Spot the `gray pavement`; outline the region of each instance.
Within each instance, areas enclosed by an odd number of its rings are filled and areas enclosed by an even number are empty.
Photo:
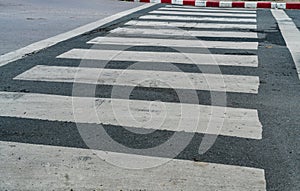
[[[126,2],[115,0],[90,0],[88,1],[76,0],[2,0],[0,2],[0,24],[1,28],[0,33],[0,40],[1,44],[0,49],[0,55],[4,54],[17,49],[24,47],[37,41],[45,39],[70,30],[88,23],[107,17],[116,13],[140,6],[140,3]]]

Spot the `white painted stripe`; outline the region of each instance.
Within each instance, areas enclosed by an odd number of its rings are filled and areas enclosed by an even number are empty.
[[[145,34],[148,35],[155,35],[170,36],[174,36],[195,37],[222,37],[249,38],[254,38],[254,39],[258,38],[257,33],[255,32],[250,32],[230,31],[210,31],[182,30],[178,28],[171,28],[171,29],[155,27],[156,28],[146,28],[126,27],[120,27],[110,31],[111,34],[126,35],[135,35],[137,36]]]
[[[278,9],[286,9],[286,3],[277,3],[276,6]]]
[[[191,73],[162,71],[142,70],[135,70],[125,69],[127,70],[115,69],[89,68],[66,67],[48,66],[38,65],[14,78],[20,80],[46,81],[55,82],[73,82],[93,84],[117,85],[142,87],[163,88],[186,89],[200,90],[219,91],[247,93],[258,93],[259,78],[255,76],[227,75],[199,73]]]
[[[218,48],[231,49],[229,48],[236,49],[244,49],[257,50],[258,44],[258,42],[236,42],[214,41],[208,41],[194,40],[172,39],[166,39],[144,38],[133,38],[113,37],[98,37],[94,39],[88,42],[88,43],[95,44],[100,44],[121,45],[142,46],[155,46],[176,47],[188,47],[193,48],[191,47],[197,48],[195,47],[202,48]]]
[[[170,8],[166,7],[163,7],[157,10],[170,11],[174,10],[177,11],[181,11],[198,12],[209,12],[222,13],[226,13],[226,12],[230,13],[234,13],[251,14],[256,14],[256,10],[247,11],[241,10],[235,10],[229,9],[231,10],[225,9],[212,9],[208,8],[202,9],[204,8],[199,8],[189,9],[181,7],[174,7]]]
[[[271,9],[276,9],[277,7],[277,3],[275,2],[271,2]]]
[[[172,4],[183,5],[183,0],[172,0],[171,2]]]
[[[247,2],[246,0],[245,4],[245,8],[257,8],[257,2]]]
[[[0,159],[1,163],[0,168],[1,190],[71,190],[96,190],[100,188],[104,190],[134,190],[138,189],[143,190],[199,190],[200,187],[202,191],[220,190],[241,191],[266,191],[266,183],[263,169],[251,168],[247,167],[181,160],[120,153],[104,151],[62,147],[38,145],[10,142],[0,142],[0,148],[1,152]],[[135,167],[148,165],[163,164],[152,168],[146,168],[138,170],[133,170]],[[117,165],[125,165],[129,164],[130,169],[125,169],[109,163],[110,161],[121,162]],[[130,164],[136,164],[130,167]]]
[[[165,20],[180,21],[178,20],[185,21],[208,21],[225,22],[245,22],[256,23],[256,19],[250,18],[225,18],[207,17],[202,17],[184,16],[175,16],[157,15],[144,15],[146,16],[141,16],[140,19],[150,19],[161,20]]]
[[[206,6],[206,2],[201,0],[195,0],[195,6],[201,7],[205,7]]]
[[[294,23],[292,19],[282,10],[271,10],[274,17],[276,19],[280,29],[282,35],[293,58],[295,65],[297,69],[298,77],[300,79],[300,32],[296,25]]]
[[[186,23],[182,22],[175,22],[155,21],[146,21],[132,20],[124,24],[126,25],[141,26],[153,26],[158,27],[156,26],[163,27],[185,27],[199,29],[243,29],[257,29],[257,26],[255,25],[243,24],[220,24],[206,23],[190,22]]]
[[[171,11],[155,10],[156,11],[152,11],[149,13],[158,14],[164,14],[173,15],[194,16],[213,16],[217,17],[218,16],[222,16],[227,17],[225,16],[236,17],[243,17],[256,18],[256,14],[249,14],[231,13],[217,13],[219,12],[214,13],[204,12],[206,13],[196,12],[189,12],[175,11]]]
[[[58,43],[69,39],[79,35],[90,31],[117,20],[125,16],[136,12],[141,10],[146,9],[155,5],[151,4],[145,4],[145,5],[122,12],[95,22],[85,25],[70,31],[38,42],[32,44],[20,49],[11,52],[0,56],[0,67],[17,60],[22,58],[29,54],[52,46]]]
[[[195,132],[247,138],[258,139],[262,139],[262,126],[259,120],[257,110],[249,109],[236,108],[190,104],[178,103],[170,103],[154,101],[128,100],[105,98],[76,97],[40,94],[9,92],[0,92],[0,116],[14,117],[45,120],[83,123],[106,124],[121,126],[130,127],[176,131]],[[208,128],[208,126],[215,128]]]
[[[59,58],[80,59],[107,60],[122,61],[148,62],[171,63],[191,64],[202,65],[209,65],[216,66],[220,65],[231,66],[237,66],[258,67],[258,60],[256,55],[252,56],[236,55],[220,55],[204,54],[188,53],[166,52],[155,52],[129,51],[107,50],[83,49],[73,49],[57,57]]]
[[[228,1],[230,2],[226,1],[220,1],[219,7],[226,8],[231,8],[232,6],[232,2]]]
[[[201,9],[207,9],[209,11],[219,11],[217,10],[222,11],[226,10],[229,11],[243,11],[247,12],[252,11],[252,12],[254,11],[256,12],[257,10],[249,8],[248,9],[244,8],[242,9],[232,8],[228,8],[212,7],[202,7],[190,6],[184,5],[186,6],[172,5],[167,5],[164,7],[171,8],[182,8],[188,10],[199,9],[203,10]],[[205,1],[204,1],[205,3],[207,2]],[[195,0],[197,1],[199,0]]]

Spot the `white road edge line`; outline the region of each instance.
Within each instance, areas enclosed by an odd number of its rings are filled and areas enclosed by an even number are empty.
[[[271,10],[274,17],[276,19],[282,35],[292,56],[293,59],[296,66],[297,71],[299,80],[300,80],[300,32],[299,30],[292,20],[284,11],[285,10]]]
[[[55,36],[32,44],[22,48],[5,54],[0,56],[0,67],[5,65],[9,63],[20,59],[26,56],[27,55],[41,50],[52,46],[58,43],[88,32],[104,25],[114,21],[128,15],[136,12],[157,5],[155,4],[143,4],[145,5],[125,11],[116,14],[100,20],[91,23],[77,28],[73,30]]]
[[[93,190],[99,188],[106,190],[116,189],[117,190],[133,190],[137,189],[148,190],[198,190],[200,187],[202,191],[219,190],[244,191],[266,191],[265,173],[263,169],[203,162],[197,162],[185,160],[154,157],[97,150],[40,145],[0,141],[0,148],[1,152],[0,159],[0,178],[2,183],[0,187],[1,190],[42,190],[46,189],[57,190],[70,190],[70,188],[77,190]],[[162,164],[152,168],[134,169],[135,166],[144,166],[148,164]],[[105,161],[112,161],[113,160],[129,167],[127,169],[122,168]],[[131,169],[128,160],[132,164],[137,164]]]

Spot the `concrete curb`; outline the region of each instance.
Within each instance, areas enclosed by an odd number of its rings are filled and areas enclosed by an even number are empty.
[[[128,1],[140,2],[149,3],[162,3],[178,5],[185,5],[201,7],[210,7],[231,8],[260,8],[279,9],[300,9],[300,2],[291,2],[281,3],[265,1],[252,2],[248,1],[216,1],[190,0],[125,0]]]
[[[36,42],[27,46],[11,52],[1,55],[0,56],[0,67],[1,67],[11,62],[18,60],[31,54],[42,50],[57,44],[61,42],[83,34],[89,32],[98,28],[108,26],[113,24],[122,20],[127,16],[132,14],[136,14],[137,12],[149,9],[150,9],[157,4],[146,4],[141,6],[121,12],[105,18],[77,28],[67,32],[51,37],[47,39]]]

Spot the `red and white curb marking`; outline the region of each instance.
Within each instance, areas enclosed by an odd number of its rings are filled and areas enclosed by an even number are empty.
[[[262,2],[257,2],[231,1],[213,1],[193,0],[126,0],[129,1],[139,2],[150,3],[162,3],[180,5],[185,5],[203,7],[211,7],[232,8],[266,8],[277,9],[275,8],[282,9],[300,9],[300,2],[292,2],[282,3],[270,2],[266,2],[260,1]]]

